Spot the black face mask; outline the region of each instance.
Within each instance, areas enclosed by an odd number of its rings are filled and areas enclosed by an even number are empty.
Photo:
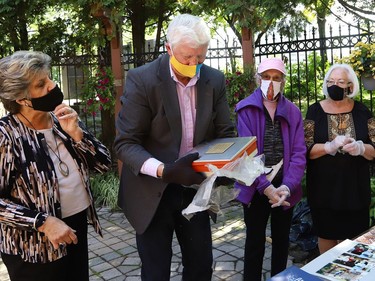
[[[56,83],[56,86],[49,92],[44,96],[37,98],[31,98],[32,108],[35,110],[48,112],[53,111],[56,107],[62,103],[64,97],[62,92],[58,86]]]
[[[349,93],[350,88],[349,87],[345,88],[342,88],[336,85],[331,85],[333,86],[327,87],[327,90],[330,98],[333,100],[338,101],[343,100],[344,96],[348,93]]]

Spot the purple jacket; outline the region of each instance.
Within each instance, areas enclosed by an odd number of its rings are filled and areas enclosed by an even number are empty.
[[[282,137],[284,146],[283,167],[283,177],[282,184],[288,186],[292,196],[286,200],[293,206],[301,199],[302,195],[301,181],[303,176],[306,163],[306,147],[304,139],[303,122],[302,116],[300,110],[291,102],[281,95],[279,99],[274,118],[280,120]],[[239,136],[257,136],[257,143],[258,155],[263,153],[264,148],[265,122],[265,116],[263,102],[263,96],[259,87],[248,97],[239,102],[236,107],[237,117],[238,117],[237,126]],[[240,202],[247,204],[251,201],[256,190],[262,195],[264,191],[271,183],[266,178],[265,174],[261,174],[250,187],[235,182],[235,188],[239,188],[240,192],[237,198]]]

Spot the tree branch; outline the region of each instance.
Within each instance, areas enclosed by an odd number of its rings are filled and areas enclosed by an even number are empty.
[[[346,1],[342,0],[338,0],[339,3],[348,10],[352,12],[352,13],[357,15],[358,16],[354,11],[369,15],[375,15],[375,12],[371,11],[372,10],[367,10],[359,8],[350,4]]]

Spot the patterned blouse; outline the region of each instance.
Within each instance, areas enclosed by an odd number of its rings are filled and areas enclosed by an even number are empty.
[[[26,126],[14,115],[9,114],[0,119],[0,251],[7,254],[20,255],[24,261],[35,263],[44,263],[54,261],[66,255],[66,247],[55,250],[44,234],[33,229],[36,216],[40,211],[61,219],[61,207],[59,199],[59,189],[58,180],[52,160],[49,154],[48,148],[44,134]],[[88,222],[93,225],[96,232],[101,235],[101,229],[90,189],[89,170],[97,171],[101,173],[109,170],[111,163],[109,150],[84,128],[83,122],[78,122],[84,133],[82,141],[76,142],[63,131],[56,117],[52,115],[54,120],[53,133],[60,137],[79,168],[80,173],[91,203],[88,209]]]
[[[308,202],[311,208],[327,208],[335,210],[357,210],[369,207],[371,198],[369,161],[362,156],[353,156],[340,150],[333,156],[328,154],[314,159],[307,158],[307,163],[306,182]],[[306,114],[305,127],[305,140],[307,147],[309,153],[314,145],[318,143],[323,144],[328,141],[332,141],[337,135],[345,135],[375,146],[375,120],[370,112],[365,105],[359,102],[355,101],[352,111],[336,114],[332,114],[326,113],[318,102],[310,106]]]

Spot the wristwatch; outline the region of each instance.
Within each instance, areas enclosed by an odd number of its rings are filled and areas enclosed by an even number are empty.
[[[38,228],[43,225],[46,220],[48,216],[49,215],[45,213],[41,213],[41,212],[37,214],[34,221],[33,228],[36,231],[38,231]]]

